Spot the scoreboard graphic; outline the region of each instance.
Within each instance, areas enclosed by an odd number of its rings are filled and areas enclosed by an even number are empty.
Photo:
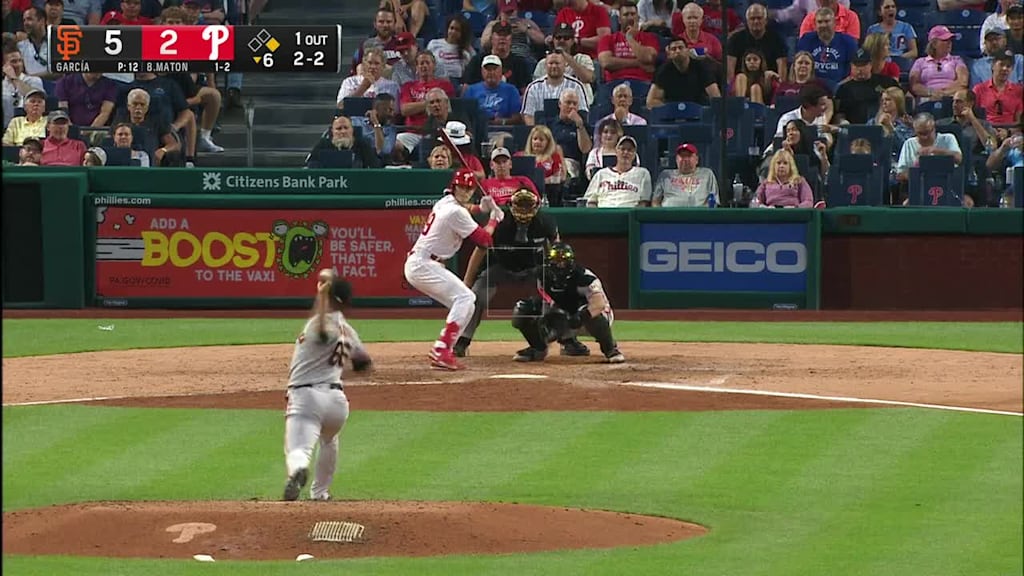
[[[209,72],[322,72],[336,74],[341,73],[341,26],[236,26],[214,25],[179,26],[91,26],[62,25],[48,27],[48,45],[50,49],[50,71],[57,73],[84,72],[116,73]]]

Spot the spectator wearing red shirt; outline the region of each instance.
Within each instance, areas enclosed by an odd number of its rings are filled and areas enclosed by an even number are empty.
[[[704,14],[704,20],[701,29],[706,32],[713,35],[717,38],[721,36],[723,21],[726,21],[728,26],[727,31],[731,33],[739,28],[742,24],[741,20],[738,16],[733,8],[727,8],[723,13],[721,0],[707,0],[703,6]],[[673,21],[679,14],[678,12],[673,15]]]
[[[697,3],[691,3],[686,5],[678,15],[680,17],[673,16],[672,32],[675,37],[680,38],[691,51],[692,55],[702,60],[706,58],[721,62],[723,55],[722,45],[717,37],[702,30],[704,11]]]
[[[596,59],[598,52],[598,42],[600,37],[606,36],[611,33],[611,25],[608,11],[604,7],[593,4],[587,0],[569,0],[563,8],[557,14],[554,25],[555,30],[562,21],[570,24],[576,32],[578,50]]]
[[[141,15],[141,0],[122,0],[120,12],[109,11],[101,19],[100,24],[113,26],[116,25],[148,25],[154,23],[151,19]]]
[[[1024,106],[1024,89],[1022,85],[1009,82],[1009,77],[1014,64],[1013,56],[1006,54],[1002,54],[993,58],[992,69],[993,73],[991,79],[975,86],[973,90],[979,107],[985,109],[987,121],[995,125],[1007,125],[1019,123]]]
[[[455,97],[454,86],[446,79],[439,79],[435,77],[436,63],[434,53],[425,51],[418,54],[416,58],[416,69],[417,79],[406,83],[402,84],[399,98],[400,112],[405,118],[405,126],[422,126],[426,121],[426,93],[433,88],[438,88],[444,91],[451,99]]]
[[[511,154],[507,148],[499,147],[492,150],[490,164],[492,176],[481,181],[481,185],[486,193],[492,197],[497,205],[502,206],[507,205],[513,194],[518,190],[525,187],[531,190],[540,200],[540,195],[531,179],[524,176],[511,174]]]
[[[62,110],[57,110],[49,114],[48,121],[48,137],[43,141],[42,166],[81,166],[86,152],[86,146],[82,141],[68,138],[70,126],[70,120],[68,114]]]
[[[660,47],[659,39],[652,33],[641,31],[639,27],[639,16],[636,4],[629,0],[619,8],[620,32],[600,37],[598,45],[598,56],[605,82],[609,83],[621,80],[636,80],[649,83],[653,80],[654,66]],[[642,95],[646,98],[646,90]]]
[[[839,4],[837,0],[817,0],[820,8],[830,8],[835,16],[835,32],[845,34],[852,37],[855,40],[859,41],[861,36],[861,27],[858,14],[845,6]],[[815,11],[807,14],[802,21],[799,33],[801,37],[802,35],[816,31],[816,26]]]

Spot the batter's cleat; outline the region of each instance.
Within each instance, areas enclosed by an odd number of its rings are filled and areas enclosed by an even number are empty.
[[[289,479],[285,487],[283,497],[285,501],[294,501],[298,499],[302,488],[304,487],[308,479],[308,471],[306,468],[302,468],[293,474]]]
[[[453,351],[446,348],[433,348],[429,355],[432,367],[454,371],[464,369],[456,360]]]
[[[623,354],[616,348],[606,355],[606,362],[613,364],[620,364],[625,362],[626,360]]]
[[[326,502],[331,500],[331,495],[328,493],[324,493],[318,496],[311,496],[311,500],[316,501]]]
[[[577,357],[590,355],[590,351],[588,347],[581,342],[576,338],[561,341],[561,348],[560,355]]]
[[[460,337],[455,344],[453,348],[454,354],[455,356],[460,358],[468,356],[468,348],[471,342],[468,338]]]
[[[543,361],[547,355],[547,350],[544,350],[531,347],[527,347],[517,352],[513,358],[514,361],[519,362],[526,362]]]

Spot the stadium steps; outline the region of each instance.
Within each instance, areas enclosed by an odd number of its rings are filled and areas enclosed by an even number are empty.
[[[242,93],[244,102],[252,101],[255,105],[254,124],[254,167],[302,167],[307,154],[333,118],[338,88],[347,71],[352,55],[363,39],[372,34],[377,0],[345,0],[341,6],[324,5],[323,0],[290,0],[286,2],[271,2],[256,25],[293,26],[342,24],[342,74],[287,74],[257,73],[245,75]],[[244,115],[236,109],[222,116],[222,130],[213,137],[215,141],[226,148],[225,152],[217,154],[200,154],[195,161],[199,167],[245,167],[247,160]]]
[[[309,151],[329,124],[329,120],[316,125],[303,124],[295,125],[255,125],[253,132],[253,138],[254,148],[266,149],[281,148],[304,148]],[[244,126],[225,126],[216,138],[217,143],[229,149],[244,149],[246,145],[246,131]]]

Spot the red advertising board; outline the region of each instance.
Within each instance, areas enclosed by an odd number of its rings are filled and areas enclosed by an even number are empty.
[[[341,276],[351,280],[356,297],[387,297],[408,298],[422,296],[404,281],[403,265],[407,254],[421,230],[429,210],[237,210],[125,207],[110,206],[97,211],[96,272],[97,295],[102,298],[270,298],[313,297],[318,270],[333,266]]]

